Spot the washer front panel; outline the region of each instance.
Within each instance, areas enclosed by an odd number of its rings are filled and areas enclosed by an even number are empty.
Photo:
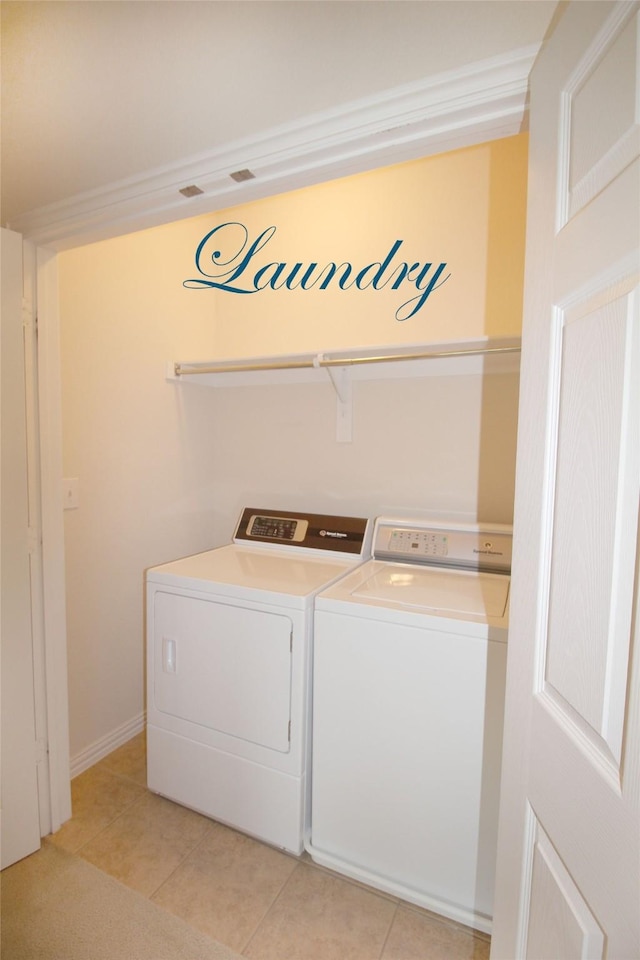
[[[478,638],[318,611],[315,624],[313,721],[312,832],[308,849],[314,860],[436,912],[484,930],[490,929],[498,814],[505,673],[507,644]]]

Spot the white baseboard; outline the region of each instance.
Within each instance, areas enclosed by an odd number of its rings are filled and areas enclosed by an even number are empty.
[[[70,774],[72,779],[93,765],[145,729],[146,721],[146,711],[142,713],[109,733],[95,742],[75,756],[70,759]]]

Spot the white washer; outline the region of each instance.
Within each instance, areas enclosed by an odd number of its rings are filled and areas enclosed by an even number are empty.
[[[312,826],[308,850],[316,862],[446,916],[488,932],[491,927],[501,756],[512,529],[504,525],[464,525],[378,518],[374,531],[374,558],[317,596],[314,635]]]
[[[370,529],[366,519],[245,508],[232,544],[150,569],[147,573],[147,714],[148,785],[151,790],[291,852],[301,853],[309,826],[310,655],[314,594],[370,556]]]

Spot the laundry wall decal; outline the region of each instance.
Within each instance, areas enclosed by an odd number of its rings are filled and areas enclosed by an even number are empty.
[[[404,241],[396,238],[382,260],[358,266],[346,261],[339,262],[331,261],[325,264],[275,261],[265,262],[263,252],[276,233],[276,226],[267,227],[252,241],[247,227],[240,222],[230,221],[216,226],[203,237],[196,250],[195,263],[199,276],[184,280],[183,286],[190,289],[215,289],[238,295],[254,294],[266,290],[327,290],[330,286],[344,290],[352,289],[380,291],[385,288],[403,293],[413,290],[418,292],[400,304],[395,312],[396,321],[404,321],[416,315],[431,295],[449,279],[446,262],[439,263],[403,260],[400,251]]]

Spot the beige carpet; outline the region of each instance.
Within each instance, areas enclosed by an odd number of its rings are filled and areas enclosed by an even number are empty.
[[[1,960],[240,960],[237,953],[205,936],[93,866],[45,841],[41,850],[3,871],[0,877],[1,902]]]

